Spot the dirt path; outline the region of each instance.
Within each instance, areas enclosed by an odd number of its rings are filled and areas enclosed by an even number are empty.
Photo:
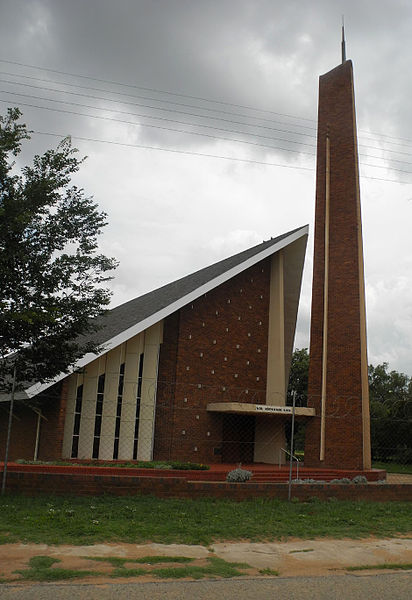
[[[369,538],[360,540],[334,540],[328,539],[306,540],[293,540],[285,542],[259,543],[242,542],[234,543],[218,543],[207,548],[202,546],[147,544],[140,545],[130,544],[98,544],[90,546],[51,546],[39,544],[12,544],[0,546],[0,576],[4,581],[19,577],[13,572],[28,568],[29,560],[35,556],[46,556],[60,560],[55,566],[59,568],[91,571],[97,575],[75,580],[91,583],[116,582],[111,576],[114,566],[108,562],[94,561],[90,557],[115,557],[132,560],[148,556],[185,557],[192,558],[191,566],[204,566],[209,556],[216,556],[228,562],[247,563],[251,569],[242,569],[245,575],[253,577],[266,574],[262,570],[270,570],[282,576],[313,576],[345,574],[347,566],[374,565],[388,563],[412,563],[412,538],[401,538],[381,539]],[[139,564],[126,563],[127,568],[144,568],[149,574],[132,578],[141,581],[160,581],[155,576],[150,574],[150,570],[160,565],[147,563]],[[183,566],[173,562],[166,565],[177,569]],[[117,581],[130,581],[130,578],[122,578]]]

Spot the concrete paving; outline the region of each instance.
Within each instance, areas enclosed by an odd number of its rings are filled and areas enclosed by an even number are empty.
[[[278,572],[280,576],[306,576],[345,575],[348,566],[381,565],[388,563],[412,564],[412,538],[405,538],[384,539],[370,538],[358,540],[348,539],[290,540],[283,542],[254,543],[246,542],[215,543],[208,548],[198,545],[166,544],[97,544],[89,546],[49,546],[45,544],[6,544],[0,546],[0,569],[2,578],[10,578],[17,569],[25,569],[31,557],[41,555],[51,556],[60,559],[59,567],[71,569],[85,569],[102,573],[104,563],[93,561],[87,557],[105,557],[140,558],[146,556],[186,556],[202,562],[209,556],[213,555],[221,558],[228,562],[236,562],[247,563],[251,568],[245,573],[249,576],[258,576],[261,569],[270,569]],[[114,582],[108,577],[95,576],[95,582]],[[141,581],[154,581],[155,577],[146,575],[141,577]],[[94,577],[88,577],[85,581],[92,581]]]
[[[412,572],[405,573],[364,576],[347,575],[343,576],[245,579],[188,581],[147,583],[102,584],[96,585],[71,583],[59,585],[53,584],[37,584],[24,587],[12,586],[0,586],[0,596],[2,600],[87,600],[205,600],[217,598],[224,600],[377,600],[411,600]]]

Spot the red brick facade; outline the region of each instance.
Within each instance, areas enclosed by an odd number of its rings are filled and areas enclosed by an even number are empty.
[[[230,453],[238,455],[236,461],[249,462],[253,459],[254,418],[234,415],[224,416],[206,411],[207,404],[214,402],[238,402],[264,404],[266,400],[267,349],[270,279],[270,259],[266,259],[236,276],[172,315],[165,320],[163,342],[160,352],[155,432],[154,459],[158,460],[171,458],[201,462],[228,462]]]
[[[320,78],[319,94],[316,205],[309,382],[309,406],[315,407],[317,416],[308,423],[305,450],[305,465],[312,467],[318,466],[361,469],[365,468],[364,443],[368,444],[367,435],[363,430],[362,405],[368,407],[367,390],[362,389],[362,379],[365,375],[366,361],[366,350],[364,326],[364,295],[362,245],[358,174],[358,165],[352,63],[347,61]],[[325,438],[325,459],[320,461],[322,366],[324,325],[324,289],[326,284],[328,292]],[[327,190],[326,172],[327,156],[327,135],[330,143],[329,244],[329,278],[325,277],[325,213]]]
[[[190,481],[182,477],[141,477],[100,475],[81,473],[15,472],[9,470],[7,480],[7,492],[33,496],[41,494],[76,495],[86,496],[108,494],[119,496],[135,496],[148,495],[163,498],[173,497],[202,498],[212,497],[217,498],[225,498],[237,501],[258,498],[274,498],[286,500],[288,496],[288,483],[233,483],[209,481]],[[304,501],[316,498],[325,501],[335,498],[340,500],[385,502],[390,501],[412,501],[412,484],[387,484],[383,485],[375,483],[352,485],[337,484],[314,483],[292,485],[292,497]]]
[[[38,415],[33,409],[37,407],[41,412],[37,456],[38,460],[53,460],[61,458],[64,428],[64,422],[66,414],[67,380],[63,380],[62,384],[58,384],[41,395],[39,405],[35,400],[27,406],[25,402],[16,401],[14,405],[12,426],[10,439],[9,460],[23,459],[28,460],[33,460],[35,456]],[[0,419],[0,460],[4,460],[8,417],[7,411],[7,418]]]
[[[36,433],[37,421],[37,416],[34,411],[26,407],[20,402],[16,402],[14,406],[9,451],[9,460],[15,460],[21,458],[32,460],[34,457]],[[0,423],[0,461],[4,459],[5,455],[7,432],[9,413],[9,405],[4,404],[1,406],[2,416]]]

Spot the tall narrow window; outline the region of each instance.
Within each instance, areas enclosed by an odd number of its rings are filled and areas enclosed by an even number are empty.
[[[98,459],[99,455],[100,439],[101,431],[103,408],[104,391],[105,383],[105,374],[100,375],[98,380],[97,399],[96,404],[95,425],[94,432],[93,449],[92,458]]]
[[[137,460],[138,442],[139,425],[140,413],[141,398],[142,388],[142,379],[143,369],[144,353],[141,353],[139,363],[138,381],[137,390],[136,405],[135,428],[134,437],[133,456],[133,460]]]
[[[83,384],[77,387],[76,399],[74,415],[74,423],[73,430],[72,445],[71,458],[77,458],[78,456],[79,435],[80,431],[80,424],[82,407],[83,391]]]
[[[119,451],[119,443],[120,431],[122,408],[123,390],[124,384],[125,362],[120,367],[118,388],[117,407],[116,413],[115,430],[114,440],[113,459],[117,459]]]

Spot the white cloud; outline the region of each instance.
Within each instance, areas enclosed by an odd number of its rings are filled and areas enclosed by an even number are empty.
[[[71,104],[57,105],[67,113],[23,107],[25,119],[33,130],[223,156],[257,162],[242,162],[81,141],[74,137],[74,142],[89,158],[76,179],[109,215],[109,224],[100,242],[105,253],[119,257],[121,264],[112,285],[115,305],[268,238],[313,221],[314,203],[314,171],[256,164],[260,162],[311,169],[314,165],[316,108],[318,77],[340,61],[340,13],[346,14],[347,52],[354,60],[361,161],[387,168],[360,166],[362,174],[396,182],[361,179],[367,289],[369,357],[372,362],[388,360],[391,366],[412,374],[411,245],[412,187],[395,181],[411,181],[412,176],[388,168],[411,171],[412,121],[410,114],[411,85],[409,59],[412,52],[412,7],[401,0],[365,2],[346,0],[338,8],[328,0],[299,1],[261,0],[160,1],[58,0],[3,0],[0,27],[0,56],[4,59],[141,87],[129,88],[0,62],[0,67],[10,80],[17,74],[144,96],[152,100],[115,96],[123,101],[104,112]],[[308,346],[311,268],[309,245],[296,342],[299,347]],[[278,150],[145,127],[143,123],[245,140],[283,148]],[[2,83],[2,89],[51,98],[52,92]],[[56,95],[52,97],[97,107],[104,103],[91,97]],[[57,138],[33,135],[33,146],[39,153],[57,142]],[[52,103],[2,93],[0,99],[52,107]],[[135,126],[70,114],[77,113],[135,121]],[[146,118],[116,114],[114,109],[148,115]],[[212,104],[193,97],[208,98],[236,104]],[[21,82],[50,87],[48,83],[20,78]],[[192,97],[160,94],[153,90],[168,90]],[[383,140],[371,132],[406,138]],[[187,125],[156,120],[153,116],[182,121]],[[90,96],[105,95],[95,90],[76,90]],[[274,112],[250,111],[249,105]],[[306,151],[309,155],[290,153],[291,149]],[[162,106],[170,111],[156,110],[148,106]],[[196,127],[196,123],[218,128]]]

